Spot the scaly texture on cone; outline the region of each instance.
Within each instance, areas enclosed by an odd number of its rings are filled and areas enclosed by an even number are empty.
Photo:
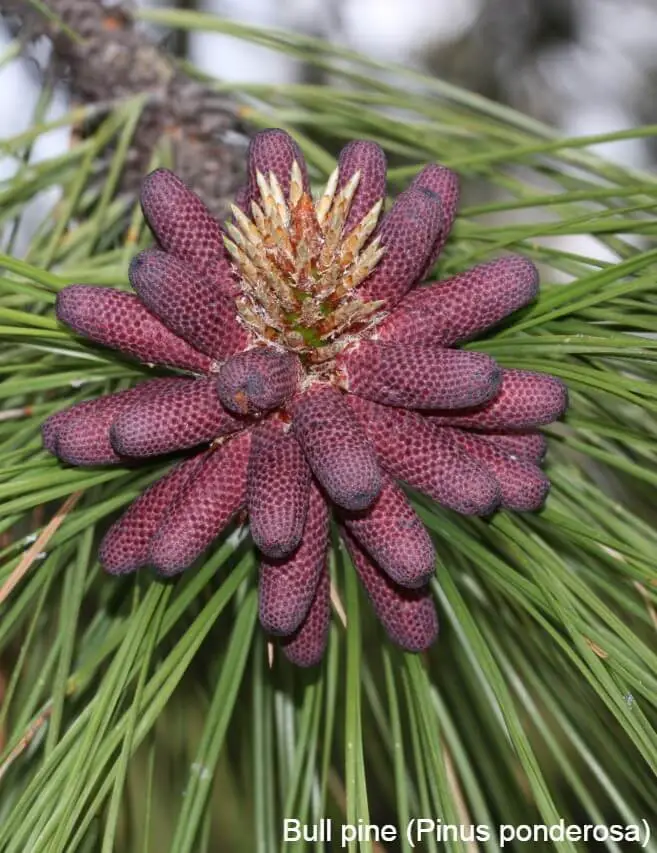
[[[443,165],[427,165],[384,215],[386,173],[384,152],[374,143],[356,140],[345,147],[322,195],[312,200],[307,169],[297,143],[281,130],[259,132],[250,145],[246,185],[239,193],[229,221],[221,225],[175,175],[159,169],[144,180],[142,204],[159,246],[136,257],[129,274],[137,296],[91,285],[66,287],[57,297],[57,317],[80,334],[146,362],[173,366],[181,375],[147,381],[125,391],[79,404],[50,417],[43,425],[44,447],[72,465],[116,464],[185,450],[183,460],[137,499],[108,531],[99,555],[107,572],[121,574],[149,564],[168,576],[186,569],[234,519],[249,517],[253,539],[260,552],[260,619],[288,659],[305,667],[320,661],[327,641],[330,615],[329,508],[333,507],[347,551],[388,637],[407,651],[424,651],[437,637],[438,621],[429,585],[435,563],[434,544],[404,495],[400,482],[421,490],[449,510],[473,515],[540,509],[550,485],[540,467],[547,447],[539,428],[559,418],[568,406],[565,385],[552,376],[518,369],[501,369],[489,355],[453,348],[530,302],[537,293],[537,270],[528,260],[511,254],[445,280],[419,286],[445,244],[456,213],[458,177]]]

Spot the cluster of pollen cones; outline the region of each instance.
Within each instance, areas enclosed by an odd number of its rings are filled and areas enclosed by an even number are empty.
[[[188,567],[233,520],[248,514],[252,538],[260,552],[259,609],[263,629],[279,638],[284,656],[302,666],[320,661],[326,644],[330,617],[330,587],[327,563],[330,506],[357,573],[376,613],[391,639],[407,651],[425,650],[437,636],[438,621],[429,586],[436,560],[432,541],[400,487],[400,480],[457,513],[486,516],[498,508],[527,512],[541,507],[550,485],[540,466],[547,447],[539,428],[561,416],[568,402],[564,385],[552,376],[518,369],[501,369],[489,355],[453,347],[494,325],[535,297],[538,284],[535,266],[520,256],[505,256],[448,279],[418,286],[433,266],[450,232],[458,199],[457,176],[444,166],[427,165],[384,215],[387,162],[379,145],[359,140],[346,146],[322,197],[312,200],[304,158],[293,138],[277,129],[255,135],[249,150],[248,183],[238,195],[230,222],[220,226],[194,194],[172,173],[158,169],[144,180],[140,202],[159,246],[137,255],[129,271],[134,294],[100,286],[74,285],[60,291],[57,301],[57,317],[81,335],[145,362],[173,367],[176,372],[57,412],[43,424],[44,446],[72,465],[116,464],[177,452],[177,464],[134,501],[103,539],[99,557],[107,572],[121,574],[149,565],[168,577]]]

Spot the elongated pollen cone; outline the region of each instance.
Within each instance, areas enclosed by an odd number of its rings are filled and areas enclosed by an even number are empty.
[[[528,430],[524,432],[514,433],[493,432],[479,433],[480,437],[496,446],[509,455],[528,459],[538,464],[544,460],[547,450],[547,440],[541,432]]]
[[[423,188],[435,194],[440,200],[442,212],[442,226],[439,233],[434,242],[424,267],[419,277],[424,278],[439,257],[451,231],[455,219],[460,193],[459,180],[457,174],[443,165],[433,163],[423,168],[413,181],[410,188]]]
[[[435,428],[416,413],[379,405],[352,395],[349,399],[350,404],[377,450],[382,465],[389,474],[424,492],[445,506],[463,514],[487,515],[495,509],[500,499],[499,487],[495,479],[485,466],[464,451],[449,433]]]
[[[242,433],[211,452],[183,490],[174,499],[150,543],[149,562],[160,573],[166,576],[175,575],[191,565],[194,561],[226,527],[246,503],[246,474],[250,445],[250,433]]]
[[[178,464],[165,476],[154,483],[138,498],[134,501],[118,521],[114,523],[103,539],[99,552],[99,559],[104,569],[111,574],[122,574],[133,571],[147,564],[151,542],[172,503],[184,489],[205,459],[202,455],[193,457]]]
[[[347,231],[354,227],[372,208],[376,203],[383,200],[386,194],[386,175],[387,167],[385,154],[379,144],[367,141],[357,140],[349,143],[340,151],[338,166],[339,171],[338,190],[342,189],[356,172],[360,172],[360,178],[345,226]]]
[[[148,222],[160,245],[169,255],[187,263],[229,296],[238,292],[237,284],[225,254],[221,228],[203,202],[177,176],[167,169],[157,169],[146,176],[142,184],[140,198],[143,211]]]
[[[252,538],[262,553],[270,558],[284,558],[298,547],[304,528],[311,484],[311,473],[301,448],[294,436],[285,430],[279,421],[269,420],[253,430],[251,451],[249,460],[247,497]]]
[[[511,313],[532,301],[538,293],[538,271],[532,262],[520,256],[512,255],[476,266],[454,277],[412,290],[398,305],[396,309],[378,328],[379,339],[391,342],[411,344],[421,341],[425,345],[433,344],[446,347],[471,338],[497,324]]]
[[[111,443],[111,429],[118,418],[129,409],[150,399],[175,390],[189,380],[179,378],[159,378],[138,384],[130,389],[83,402],[57,413],[43,423],[42,430],[48,449],[52,448],[62,460],[78,466],[117,464],[126,459]]]
[[[311,469],[333,502],[346,509],[357,510],[366,508],[375,500],[381,488],[381,477],[374,449],[363,431],[338,392],[329,387],[319,387],[303,395],[295,404],[293,412],[293,431],[303,449]]]
[[[342,534],[357,572],[378,617],[390,638],[394,642],[406,651],[415,652],[425,651],[435,640],[438,633],[438,619],[434,603],[429,588],[425,586],[417,589],[407,589],[396,584],[372,561],[350,533],[342,529]]]
[[[337,360],[345,375],[345,385],[352,393],[387,405],[418,409],[450,408],[456,409],[478,405],[493,398],[499,389],[502,379],[502,370],[491,357],[483,353],[458,351],[416,344],[391,344],[366,341]]]
[[[406,587],[413,588],[425,585],[433,574],[435,565],[435,553],[430,537],[400,488],[386,476],[382,490],[373,506],[360,513],[342,513],[343,524],[351,534],[395,583]]]
[[[458,443],[466,452],[485,466],[499,483],[502,507],[520,512],[537,511],[543,504],[549,491],[550,483],[547,477],[533,461],[524,457],[519,458],[506,452],[503,448],[478,435],[455,429],[449,431]]]
[[[568,405],[568,390],[562,381],[552,375],[517,369],[504,369],[500,390],[489,404],[461,412],[433,412],[427,413],[431,422],[442,425],[462,427],[470,429],[511,430],[523,430],[552,423],[563,415]]]
[[[277,129],[266,129],[256,134],[250,141],[248,159],[249,191],[248,200],[261,201],[260,190],[257,177],[259,173],[267,177],[270,172],[276,176],[285,195],[289,195],[291,170],[294,162],[298,164],[301,173],[303,190],[309,192],[310,188],[305,161],[301,149],[295,140],[287,132]]]
[[[269,411],[278,408],[294,394],[301,375],[301,367],[298,357],[291,353],[282,352],[269,347],[259,347],[238,354],[228,359],[222,366],[218,373],[217,386],[219,397],[225,408],[237,414],[254,414]]]
[[[149,249],[137,255],[132,261],[129,272],[131,284],[141,300],[170,329],[197,349],[211,357],[220,360],[244,348],[248,341],[246,333],[236,321],[234,300],[223,289],[188,263],[170,254],[154,249]]]
[[[260,568],[259,601],[260,624],[270,633],[278,635],[289,635],[295,632],[306,617],[313,601],[320,576],[325,566],[328,546],[329,514],[325,499],[314,485],[311,490],[309,504],[301,544],[289,556],[279,559],[264,556]]]
[[[72,285],[59,292],[56,301],[56,311],[58,319],[80,334],[102,345],[116,349],[147,363],[169,365],[197,372],[207,372],[212,367],[212,360],[206,355],[195,349],[186,341],[175,334],[157,317],[149,311],[135,295],[111,288],[81,285]]]
[[[385,300],[388,307],[394,306],[416,282],[429,261],[435,241],[439,238],[443,223],[442,207],[440,197],[423,187],[415,187],[402,193],[382,222],[380,231],[381,241],[386,251],[384,256],[371,275],[360,288],[360,296],[365,300]]]
[[[325,568],[321,575],[310,610],[302,624],[295,634],[281,641],[281,648],[285,656],[290,662],[302,667],[309,667],[317,665],[323,658],[328,640],[330,624],[330,581],[328,572]]]
[[[148,457],[205,444],[220,436],[239,431],[247,425],[245,421],[237,419],[223,409],[218,398],[214,381],[210,379],[182,379],[171,389],[164,389],[161,394],[152,394],[145,398],[136,400],[115,419],[110,430],[111,443],[117,453],[130,457]]]

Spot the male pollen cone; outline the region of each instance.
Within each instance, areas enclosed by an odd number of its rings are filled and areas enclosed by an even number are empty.
[[[304,518],[303,537],[299,545],[284,557],[276,558],[263,554],[260,570],[259,599],[260,621],[264,628],[272,634],[287,636],[295,632],[307,616],[313,601],[321,574],[325,570],[329,528],[329,516],[327,504],[317,486],[311,485],[307,513]]]
[[[224,407],[237,414],[262,413],[280,408],[296,391],[300,376],[301,365],[298,356],[291,353],[279,352],[271,347],[258,347],[238,354],[224,362],[218,373],[217,386],[219,397]]]
[[[358,139],[345,146],[323,192],[312,199],[309,173],[299,144],[281,129],[256,133],[249,146],[246,181],[226,222],[217,222],[201,200],[172,172],[159,168],[144,179],[140,202],[157,244],[136,256],[128,274],[134,293],[88,284],[74,284],[59,291],[56,316],[77,334],[147,365],[168,368],[169,374],[57,411],[42,423],[43,446],[69,465],[120,465],[160,459],[167,471],[143,492],[108,530],[100,547],[100,562],[110,574],[124,574],[148,565],[167,577],[187,569],[233,523],[248,520],[254,546],[260,551],[259,619],[287,659],[298,666],[315,666],[324,655],[330,628],[331,584],[328,559],[330,510],[373,608],[389,638],[407,652],[426,651],[438,635],[438,620],[430,584],[436,560],[434,543],[403,491],[402,483],[425,493],[448,511],[485,517],[496,511],[538,511],[548,497],[549,481],[541,468],[548,447],[540,429],[564,415],[568,391],[558,378],[520,368],[501,368],[490,355],[457,347],[501,323],[535,299],[539,283],[535,266],[520,255],[504,255],[441,281],[423,282],[434,271],[456,216],[459,195],[458,176],[440,163],[426,165],[386,211],[386,156],[378,144]]]
[[[311,487],[311,472],[301,447],[291,432],[285,430],[283,422],[268,418],[252,431],[252,445],[247,475],[247,499],[252,539],[264,555],[273,558],[286,557],[297,548],[303,533]]]
[[[381,476],[374,449],[342,398],[340,393],[329,386],[318,386],[298,398],[293,408],[293,431],[305,454],[309,464],[317,479],[333,502],[342,508],[354,510],[366,509],[376,499],[381,487]]]

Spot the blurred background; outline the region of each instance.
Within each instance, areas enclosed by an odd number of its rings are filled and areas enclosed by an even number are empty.
[[[653,0],[176,0],[180,9],[196,8],[256,26],[279,27],[321,37],[371,56],[385,64],[398,63],[431,73],[516,108],[559,129],[567,136],[603,134],[657,121],[657,3]],[[218,34],[192,32],[174,37],[154,30],[150,34],[180,55],[187,56],[201,69],[219,79],[280,84],[317,80],[317,70],[306,69],[292,58]],[[0,71],[0,108],[2,135],[11,136],[29,125],[41,88],[49,47],[43,40],[32,47],[30,59],[4,64]],[[651,168],[657,159],[654,142],[634,139],[600,145],[606,156],[629,167]],[[65,127],[39,138],[31,154],[35,161],[63,150],[70,144],[69,131]],[[602,250],[587,238],[573,238],[571,250],[597,255]],[[63,86],[51,108],[51,119],[68,109],[68,94]],[[17,29],[0,26],[0,53],[9,49]],[[15,162],[0,159],[0,178],[7,178],[16,167]],[[0,11],[14,12],[18,0],[0,0]],[[157,5],[157,0],[135,0],[136,5]],[[82,4],[102,4],[102,0],[82,0]]]
[[[249,24],[290,29],[319,36],[375,57],[385,63],[400,63],[427,71],[508,104],[560,128],[569,135],[605,133],[657,120],[657,3],[653,0],[177,0],[162,5],[196,8]],[[220,35],[191,33],[173,48],[188,55],[201,68],[221,79],[286,84],[303,79],[304,71],[294,61],[273,52]],[[0,71],[0,107],[5,135],[19,131],[29,119],[31,103],[37,98],[40,86],[34,67],[11,64]],[[607,156],[642,166],[654,163],[657,153],[639,140],[608,145]],[[10,35],[2,28],[2,48],[9,44]],[[159,5],[151,0],[134,0],[135,5]],[[64,94],[59,108],[66,107]]]

